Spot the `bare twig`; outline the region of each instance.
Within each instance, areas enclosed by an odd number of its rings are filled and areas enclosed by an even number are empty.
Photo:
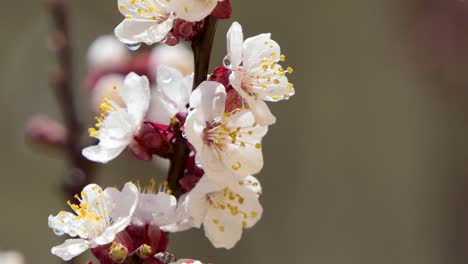
[[[209,15],[203,22],[202,32],[192,41],[192,48],[194,55],[195,68],[193,88],[194,90],[200,84],[207,79],[207,77],[213,42],[216,30],[217,19]],[[176,129],[177,132],[174,153],[171,159],[171,163],[168,174],[167,180],[169,184],[169,188],[176,197],[180,196],[182,194],[182,190],[179,181],[183,176],[185,167],[190,151],[186,143],[186,139],[182,135],[180,129]]]
[[[52,53],[56,56],[57,62],[55,67],[50,74],[50,81],[53,88],[63,116],[64,124],[66,131],[66,139],[64,147],[64,152],[68,160],[70,169],[64,181],[64,192],[68,199],[72,198],[74,194],[79,193],[84,186],[90,181],[94,165],[89,161],[84,158],[81,154],[82,143],[81,138],[83,130],[78,117],[76,109],[73,82],[74,84],[73,76],[72,51],[70,41],[70,34],[68,22],[67,4],[67,0],[47,0],[47,7],[53,22],[54,29],[51,35],[50,46]]]

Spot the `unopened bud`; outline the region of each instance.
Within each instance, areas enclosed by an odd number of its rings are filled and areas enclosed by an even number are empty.
[[[117,263],[123,263],[127,258],[129,253],[127,247],[126,247],[119,243],[113,243],[109,251],[109,255],[112,260],[113,261]]]
[[[146,244],[144,244],[140,246],[137,252],[138,256],[143,259],[147,258],[151,256],[153,250],[152,247]]]
[[[219,19],[229,19],[231,15],[232,11],[232,6],[231,8],[230,0],[223,0],[225,1],[218,2],[217,6],[215,8],[212,12],[211,15],[216,18]]]
[[[184,20],[180,19],[176,19],[173,24],[173,34],[176,36],[187,39],[191,39],[196,35],[197,31],[195,24],[191,22],[188,22]]]
[[[59,122],[47,116],[43,115],[36,115],[31,118],[28,122],[26,130],[26,134],[28,138],[32,140],[33,142],[50,146],[61,146],[65,143],[66,137],[66,131],[63,125]]]

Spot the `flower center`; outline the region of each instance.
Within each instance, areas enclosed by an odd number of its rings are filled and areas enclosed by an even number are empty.
[[[89,199],[89,195],[85,192],[81,192],[81,197],[77,195],[73,196],[81,203],[79,205],[73,204],[69,201],[67,203],[76,214],[75,220],[81,220],[84,233],[88,235],[88,237],[95,237],[99,236],[108,225],[110,225],[110,220],[106,211],[103,192],[101,188],[97,186],[93,186],[91,190],[93,193],[93,199]],[[60,214],[64,214],[64,212],[60,212]]]

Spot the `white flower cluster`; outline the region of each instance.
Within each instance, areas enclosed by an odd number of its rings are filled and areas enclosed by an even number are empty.
[[[67,261],[89,248],[94,248],[112,243],[118,234],[131,225],[141,226],[149,223],[157,225],[163,232],[176,232],[203,225],[206,235],[215,247],[230,249],[240,240],[243,229],[254,227],[264,213],[258,198],[262,192],[260,183],[253,175],[259,173],[263,166],[262,141],[269,127],[277,121],[265,103],[289,99],[295,91],[285,74],[292,73],[292,68],[284,68],[279,64],[286,59],[281,53],[279,45],[266,33],[244,40],[240,23],[234,22],[227,34],[227,55],[225,59],[225,69],[228,74],[224,83],[206,80],[192,90],[193,74],[185,76],[176,69],[161,65],[157,71],[157,83],[153,88],[147,77],[131,73],[126,76],[122,84],[114,87],[118,99],[105,99],[99,107],[101,113],[96,117],[97,125],[89,130],[90,135],[100,141],[97,145],[85,148],[82,153],[88,159],[96,162],[107,163],[133,144],[142,132],[144,124],[149,123],[170,128],[180,114],[185,118],[177,121],[184,134],[184,139],[198,168],[203,174],[194,187],[182,194],[177,200],[166,187],[160,192],[141,192],[133,183],[127,183],[121,192],[114,188],[103,189],[95,184],[88,185],[77,199],[80,205],[68,203],[75,213],[60,212],[57,216],[49,216],[49,225],[58,234],[67,234],[73,238],[52,249],[52,253]],[[115,34],[125,44],[142,43],[150,44],[161,41],[171,29],[174,19],[179,18],[188,21],[199,21],[211,13],[218,1],[204,0],[119,0],[119,10],[127,17],[116,29]],[[232,108],[231,101],[232,95],[239,99]],[[200,263],[192,260],[182,260],[176,263]],[[173,144],[174,140],[170,139],[168,143]]]

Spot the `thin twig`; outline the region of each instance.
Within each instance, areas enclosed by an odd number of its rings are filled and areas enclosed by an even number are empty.
[[[72,49],[70,39],[70,32],[68,23],[67,0],[48,0],[47,5],[49,11],[53,22],[54,29],[51,35],[50,46],[51,50],[56,57],[57,61],[55,68],[50,72],[50,81],[53,88],[62,113],[66,132],[66,138],[65,145],[63,150],[67,158],[70,169],[64,181],[64,191],[67,198],[71,199],[75,193],[79,193],[86,184],[90,182],[91,176],[94,166],[91,162],[85,159],[81,154],[82,143],[81,138],[83,131],[82,125],[80,123],[76,109],[74,90],[74,86],[72,56]]]
[[[194,59],[195,71],[194,76],[193,89],[199,86],[202,82],[206,80],[208,73],[212,47],[215,34],[216,31],[217,19],[209,15],[203,22],[202,32],[192,41],[192,48],[194,55]],[[170,161],[170,166],[167,179],[169,186],[169,188],[176,197],[179,197],[183,191],[178,181],[183,177],[186,163],[188,159],[190,150],[187,145],[186,139],[182,136],[182,132],[176,128],[176,139],[173,156]]]

